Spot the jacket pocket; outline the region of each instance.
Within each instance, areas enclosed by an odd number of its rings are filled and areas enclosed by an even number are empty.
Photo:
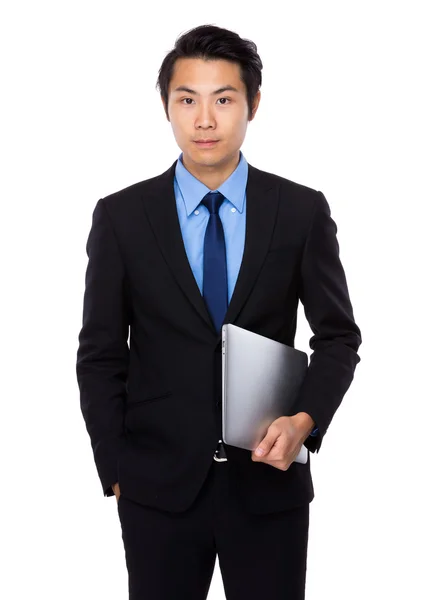
[[[163,399],[171,395],[173,391],[168,391],[163,393],[159,395],[152,396],[134,401],[129,403],[128,402],[126,406],[128,411],[135,407],[144,405],[144,404]]]

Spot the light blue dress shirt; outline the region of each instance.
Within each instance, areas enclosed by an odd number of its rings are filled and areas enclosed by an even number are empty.
[[[246,189],[248,174],[248,163],[240,150],[240,159],[238,165],[231,175],[215,190],[211,190],[187,170],[182,161],[183,152],[181,153],[176,165],[174,183],[174,190],[179,221],[184,244],[187,256],[201,295],[203,294],[203,252],[205,232],[210,214],[208,209],[200,203],[204,196],[211,191],[220,191],[225,198],[219,210],[219,215],[223,226],[225,239],[228,289],[228,299],[229,303],[232,296],[242,261],[245,240],[246,218]],[[310,435],[316,435],[319,429],[315,427]]]
[[[204,196],[212,190],[191,174],[182,164],[182,152],[176,166],[174,184],[178,215],[187,256],[202,296],[203,290],[203,251],[205,232],[210,214],[208,208],[200,204]],[[234,172],[215,190],[222,193],[225,198],[219,210],[219,215],[223,226],[225,239],[228,289],[228,298],[229,304],[234,289],[242,261],[245,238],[246,214],[246,188],[248,172],[248,163],[240,151],[240,161]]]

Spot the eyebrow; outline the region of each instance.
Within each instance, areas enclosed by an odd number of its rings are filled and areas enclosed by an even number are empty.
[[[233,91],[239,93],[238,89],[231,85],[226,85],[212,92],[211,91],[211,95],[214,95],[222,93],[226,91]],[[186,92],[190,94],[198,95],[200,94],[196,91],[191,89],[185,86],[179,86],[172,91],[175,92],[181,91]]]

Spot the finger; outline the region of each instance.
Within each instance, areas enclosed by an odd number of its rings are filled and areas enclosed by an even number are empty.
[[[255,451],[256,457],[260,457],[264,456],[269,453],[269,452],[279,436],[278,431],[274,428],[269,428],[267,433],[264,439],[259,443],[258,447]]]

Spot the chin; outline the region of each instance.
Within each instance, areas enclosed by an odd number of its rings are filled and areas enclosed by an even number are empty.
[[[218,157],[213,154],[209,155],[208,153],[204,154],[199,152],[192,149],[193,151],[184,152],[183,154],[184,158],[188,157],[193,162],[197,164],[206,165],[218,162]]]
[[[192,148],[192,150],[187,153],[191,160],[197,163],[205,165],[221,163],[227,156],[227,153],[224,152],[224,148],[222,152],[215,148],[211,150],[207,149],[199,152],[197,148]],[[186,156],[186,153],[183,154]]]

